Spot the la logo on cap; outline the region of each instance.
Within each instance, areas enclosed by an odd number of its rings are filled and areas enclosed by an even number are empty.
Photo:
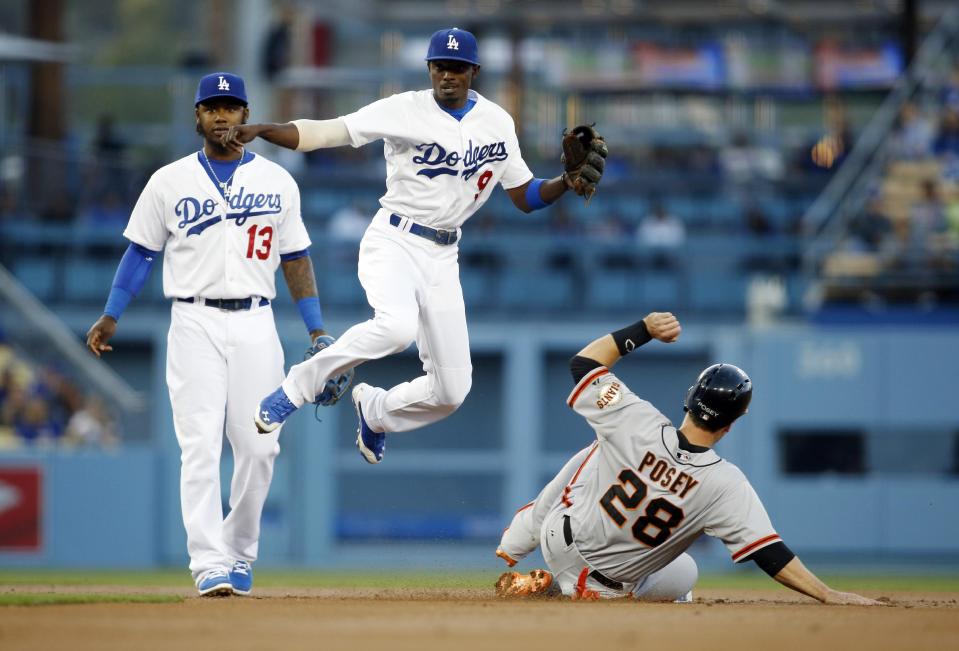
[[[222,75],[217,78],[219,79],[218,90],[225,91],[229,91],[230,87],[229,83]]]
[[[450,34],[448,37],[447,48],[449,50],[459,50],[459,44],[454,35]]]

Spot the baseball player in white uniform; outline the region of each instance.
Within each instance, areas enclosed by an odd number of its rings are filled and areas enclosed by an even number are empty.
[[[680,336],[681,326],[672,313],[651,313],[639,322],[593,341],[570,361],[575,384],[567,403],[593,427],[597,437],[593,444],[575,455],[534,501],[517,511],[496,552],[510,567],[540,546],[550,571],[505,572],[495,586],[500,596],[525,596],[553,590],[577,599],[632,597],[643,600],[689,602],[698,574],[695,562],[685,551],[703,532],[723,540],[735,563],[753,560],[776,581],[825,603],[871,605],[880,603],[861,596],[832,590],[807,570],[776,533],[760,500],[741,470],[718,456],[712,448],[748,408],[752,392],[751,380],[741,369],[729,364],[715,364],[704,370],[686,394],[684,423],[677,429],[651,404],[638,397],[610,369],[624,355],[654,338],[670,344]]]
[[[195,106],[197,130],[204,140],[203,148],[154,172],[141,194],[123,234],[131,243],[118,268],[104,312],[87,334],[87,345],[96,356],[113,349],[108,343],[124,308],[145,283],[154,259],[163,251],[163,289],[172,304],[166,374],[176,434],[181,450],[181,503],[192,575],[201,595],[249,594],[252,589],[252,563],[257,557],[261,513],[271,482],[275,458],[279,452],[278,432],[261,437],[249,419],[249,406],[282,380],[284,359],[270,304],[275,296],[275,270],[282,265],[286,281],[313,337],[325,336],[312,266],[307,250],[311,243],[301,219],[299,190],[293,178],[281,167],[252,152],[223,148],[220,138],[230,126],[245,122],[249,113],[243,79],[228,73],[214,73],[200,79]],[[229,515],[224,518],[221,504],[220,463],[224,425],[234,456]]]
[[[360,245],[358,273],[375,317],[346,331],[335,344],[292,368],[280,387],[258,405],[254,419],[261,432],[269,432],[321,391],[328,379],[363,362],[403,351],[415,340],[425,375],[388,389],[359,384],[351,392],[359,419],[357,445],[365,461],[376,464],[384,457],[385,433],[411,430],[437,421],[457,410],[471,388],[471,362],[463,295],[459,279],[458,250],[462,224],[488,200],[496,184],[502,185],[515,205],[525,213],[548,206],[568,190],[568,176],[536,180],[522,158],[512,117],[500,107],[469,88],[480,68],[476,41],[472,33],[452,27],[432,34],[426,60],[433,88],[389,96],[342,117],[325,121],[299,120],[285,124],[244,125],[232,128],[223,143],[238,147],[258,136],[278,145],[302,151],[349,145],[358,147],[382,138],[387,171],[386,191]]]

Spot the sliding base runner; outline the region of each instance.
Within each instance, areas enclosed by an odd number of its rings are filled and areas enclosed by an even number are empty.
[[[872,605],[879,603],[858,595],[832,591],[807,570],[776,533],[759,498],[742,471],[712,449],[747,410],[752,396],[752,382],[743,370],[731,364],[714,364],[703,370],[684,397],[685,418],[677,429],[656,407],[638,396],[610,369],[622,357],[653,339],[668,343],[676,341],[682,331],[678,320],[671,313],[651,313],[640,321],[593,341],[570,360],[575,385],[567,404],[593,427],[597,441],[575,455],[533,501],[517,511],[496,552],[510,567],[539,546],[550,569],[525,574],[506,572],[495,585],[500,596],[528,596],[556,591],[579,600],[630,597],[642,600],[689,602],[698,576],[696,562],[685,552],[703,532],[722,540],[736,563],[752,560],[780,583],[824,602]]]

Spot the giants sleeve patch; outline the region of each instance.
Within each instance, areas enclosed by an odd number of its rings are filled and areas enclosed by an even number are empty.
[[[621,401],[623,396],[622,386],[620,382],[613,380],[600,385],[597,391],[598,397],[596,401],[596,405],[599,409],[603,409],[615,405]]]

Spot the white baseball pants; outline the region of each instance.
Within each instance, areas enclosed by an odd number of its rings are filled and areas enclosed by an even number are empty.
[[[329,378],[368,360],[381,358],[404,350],[415,340],[425,375],[386,390],[376,387],[364,395],[363,413],[368,425],[376,432],[408,431],[438,421],[454,412],[465,399],[470,389],[472,371],[464,301],[459,278],[458,245],[440,245],[408,232],[409,223],[404,221],[399,228],[389,224],[389,212],[381,209],[374,217],[360,244],[358,274],[374,313],[374,318],[350,328],[332,345],[305,361],[292,367],[282,385],[284,391],[296,406],[315,400]]]
[[[270,306],[256,307],[256,299],[251,310],[226,311],[196,303],[174,301],[169,332],[166,374],[176,434],[181,450],[181,505],[193,578],[208,569],[232,565],[232,560],[256,561],[262,509],[271,483],[275,458],[279,452],[278,430],[268,435],[258,434],[251,418],[251,408],[283,378],[283,355]],[[221,501],[220,464],[224,426],[235,457],[228,516],[224,519]]]
[[[577,591],[577,587],[586,571],[584,588],[598,592],[601,598],[620,598],[630,594],[637,599],[647,601],[670,601],[683,600],[693,588],[698,578],[698,568],[692,557],[685,553],[681,554],[665,567],[646,576],[638,583],[623,583],[623,590],[613,590],[589,576],[590,566],[577,550],[575,543],[567,544],[563,532],[563,517],[567,511],[560,503],[546,516],[541,533],[541,547],[544,558],[563,594],[572,597]]]

